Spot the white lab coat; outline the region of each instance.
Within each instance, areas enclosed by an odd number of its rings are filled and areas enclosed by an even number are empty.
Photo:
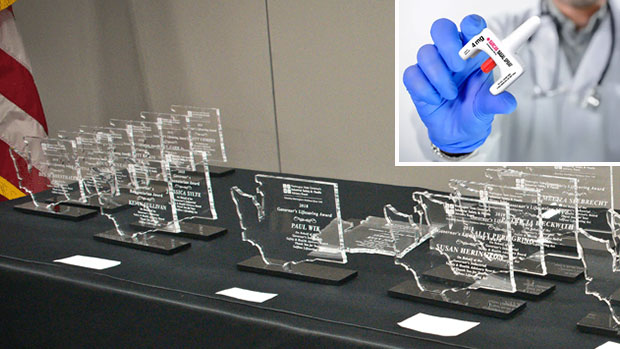
[[[544,16],[539,30],[530,41],[521,48],[518,54],[525,67],[526,71],[520,79],[509,88],[519,102],[516,111],[509,115],[496,115],[491,134],[487,140],[468,161],[620,161],[620,42],[616,42],[615,51],[608,71],[602,85],[597,91],[602,102],[597,111],[581,107],[583,99],[588,95],[588,90],[595,86],[605,67],[611,48],[611,22],[609,16],[600,24],[574,76],[571,71],[563,50],[558,44],[558,34],[551,17]],[[489,26],[501,37],[505,37],[531,16],[539,14],[539,9],[533,9],[524,13],[489,22]],[[546,91],[553,87],[554,74],[558,73],[559,85],[570,90],[555,97],[532,98],[535,84],[531,69],[532,64],[536,66],[538,84]],[[617,2],[610,0],[616,23],[616,38],[620,39],[620,8]],[[555,67],[559,56],[559,66]]]

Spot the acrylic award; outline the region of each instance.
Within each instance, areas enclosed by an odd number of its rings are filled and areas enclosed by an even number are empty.
[[[209,159],[210,171],[211,175],[215,177],[223,176],[234,172],[234,168],[226,167],[228,160],[224,140],[224,136],[219,109],[202,107],[177,105],[171,105],[172,112],[187,116],[189,135],[193,150],[206,152]]]
[[[592,310],[577,323],[579,331],[615,337],[620,337],[620,270],[618,264],[619,255],[613,242],[608,239],[597,237],[580,228],[577,238],[577,244],[581,260],[584,268],[585,282],[585,294],[592,297],[589,299]]]
[[[512,216],[511,220],[513,263],[515,273],[523,275],[515,275],[517,294],[528,299],[538,299],[551,293],[556,288],[553,284],[525,276],[532,275],[543,277],[548,275],[545,255],[542,213],[541,204],[542,198],[539,190],[526,188],[504,186],[460,180],[451,180],[450,185],[456,196],[475,197],[483,201],[490,201],[506,203]]]
[[[540,190],[542,200],[543,234],[546,242],[545,249],[549,255],[573,259],[579,259],[575,243],[575,237],[579,227],[577,197],[577,181],[573,178],[543,174],[525,172],[513,169],[497,168],[486,169],[486,174],[491,183]]]
[[[70,206],[63,203],[86,197],[80,168],[77,162],[77,148],[75,140],[54,138],[24,137],[25,148],[22,154],[17,154],[12,148],[10,153],[15,167],[19,183],[19,188],[30,196],[31,201],[13,206],[17,211],[76,221],[96,215],[97,210]],[[26,160],[26,165],[20,161],[20,157]],[[47,199],[51,197],[55,199],[51,202]],[[51,189],[48,191],[41,191],[45,189]]]
[[[393,223],[397,234],[393,235],[395,253],[395,264],[404,268],[412,278],[388,290],[391,296],[503,318],[512,316],[525,307],[525,302],[506,297],[519,291],[514,277],[511,219],[509,207],[506,203],[425,192],[417,192],[413,194],[416,206],[412,215],[399,212],[389,205],[385,209],[386,219]],[[399,225],[410,223],[418,228],[418,235],[403,234]],[[499,293],[503,295],[489,294],[485,292]],[[409,237],[404,240],[401,236]]]
[[[126,132],[131,148],[131,157],[138,162],[142,161],[146,163],[154,159],[162,160],[163,156],[160,135],[157,123],[140,120],[123,120],[113,119],[109,121],[113,127],[122,129]]]
[[[141,161],[128,164],[127,173],[130,184],[126,191],[127,202],[130,208],[126,211],[108,212],[102,210],[102,214],[112,222],[113,228],[93,236],[96,240],[104,242],[161,254],[172,254],[190,247],[190,243],[175,238],[153,234],[158,228],[164,227],[175,220],[174,197],[170,182],[164,182],[168,184],[162,192],[159,184],[161,179],[170,177],[170,169],[166,161],[141,159]],[[98,194],[102,203],[113,200],[112,194],[117,190],[113,188],[106,188],[106,185],[113,185],[114,181],[106,181],[95,186],[100,190]]]
[[[211,224],[217,217],[211,185],[210,173],[208,163],[208,156],[206,152],[194,149],[189,139],[189,126],[187,122],[188,117],[184,115],[146,112],[141,112],[142,119],[155,124],[159,132],[160,146],[162,157],[170,168],[170,177],[166,180],[172,185],[175,207],[175,219],[166,226],[159,228],[156,232],[173,234],[188,238],[205,239],[211,239],[226,233],[227,229],[220,227]]]
[[[577,180],[573,178],[519,171],[514,169],[498,168],[491,168],[486,170],[486,174],[491,183],[540,190],[542,202],[543,235],[545,243],[545,256],[554,258],[554,261],[546,261],[548,278],[561,281],[574,282],[581,278],[583,274],[583,267],[569,261],[563,263],[562,259],[579,260],[575,238],[579,228],[579,210],[577,202],[578,193]]]
[[[187,238],[206,240],[214,238],[226,233],[227,229],[222,227],[212,225],[213,221],[217,220],[217,213],[215,208],[206,152],[194,152],[178,149],[173,150],[165,150],[164,161],[168,171],[166,182],[172,194],[171,199],[173,214],[172,219],[163,226],[157,227],[156,232],[170,234]],[[191,169],[200,166],[203,171],[196,172]]]
[[[601,237],[608,238],[611,232],[611,228],[607,221],[607,211],[614,211],[613,188],[613,170],[611,166],[538,166],[536,167],[528,167],[528,171],[532,173],[545,174],[564,177],[575,178],[577,181],[578,193],[579,227],[593,234]]]
[[[125,195],[131,187],[131,181],[127,169],[130,164],[135,164],[137,160],[134,154],[134,147],[129,134],[126,129],[110,127],[81,127],[79,131],[86,132],[98,132],[109,135],[112,144],[111,155],[111,164],[114,174],[115,187],[117,190],[117,196],[116,200],[120,202],[127,202],[129,198]]]
[[[608,167],[577,167],[570,170],[579,181],[579,187],[580,229],[577,239],[577,245],[582,264],[584,268],[585,284],[585,294],[591,296],[592,310],[576,324],[580,331],[615,337],[620,337],[620,230],[620,214],[613,209],[613,182],[612,169]],[[607,228],[603,228],[602,224],[592,224],[600,221],[600,215],[606,212]],[[606,200],[612,202],[607,205]]]
[[[110,134],[91,128],[81,126],[79,132],[60,131],[58,134],[59,138],[75,140],[76,144],[76,164],[80,169],[80,182],[83,187],[82,195],[70,198],[65,204],[96,209],[102,208],[109,211],[112,210],[119,210],[127,207],[127,203],[117,194],[116,200],[105,203],[102,207],[95,186],[107,180],[111,181],[115,180],[114,173],[108,171],[114,166],[113,149],[113,142]],[[50,202],[56,201],[56,197],[51,197]],[[94,177],[99,177],[96,181]]]
[[[514,266],[516,272],[544,276],[548,273],[545,260],[542,209],[542,197],[539,190],[521,187],[507,186],[452,179],[449,184],[456,195],[468,197],[476,197],[481,200],[488,200],[508,203],[513,218],[511,226],[512,230]]]
[[[340,284],[354,277],[358,272],[351,270],[323,265],[316,262],[326,262],[343,264],[348,261],[344,247],[338,188],[337,184],[328,182],[292,178],[259,174],[255,176],[256,194],[249,194],[236,187],[231,188],[231,194],[236,207],[242,232],[242,239],[257,248],[259,255],[237,264],[240,270],[263,273],[314,282],[330,284]],[[321,232],[326,229],[337,229],[337,239],[321,239]],[[315,253],[320,250],[320,254]]]

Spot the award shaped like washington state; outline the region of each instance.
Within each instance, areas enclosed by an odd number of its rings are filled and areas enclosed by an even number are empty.
[[[567,169],[562,167],[561,171],[570,171],[579,182],[579,191],[580,229],[577,238],[577,246],[584,270],[585,280],[585,294],[591,296],[590,302],[595,301],[592,305],[592,311],[579,321],[577,326],[581,331],[611,336],[620,337],[620,214],[613,209],[613,178],[611,167],[578,167]],[[600,224],[600,215],[606,214],[608,229],[603,228]]]
[[[620,337],[620,270],[618,264],[619,255],[613,241],[595,236],[580,228],[577,238],[577,244],[585,275],[585,294],[593,297],[589,301],[593,310],[580,320],[576,325],[580,331],[616,337]]]
[[[129,210],[112,212],[103,210],[100,212],[113,223],[114,228],[104,232],[94,235],[95,240],[163,254],[172,254],[190,247],[190,243],[175,238],[159,236],[153,233],[159,228],[168,226],[172,222],[178,222],[171,181],[166,181],[170,176],[170,167],[166,161],[154,159],[148,161],[142,159],[137,162],[128,164],[127,173],[130,182],[125,194],[129,206]],[[94,186],[99,190],[98,194],[101,202],[107,202],[113,199],[114,188],[106,188],[106,185],[111,185],[115,182],[105,181]],[[162,190],[162,178],[167,185]]]
[[[168,180],[171,172],[169,163],[162,159],[162,154],[159,133],[155,124],[129,120],[112,120],[113,127],[100,128],[98,132],[107,134],[112,143],[108,168],[100,171],[111,175],[94,177],[97,181],[95,186],[100,204],[105,205],[111,202],[122,202],[128,206],[127,211],[113,211],[102,208],[101,213],[113,223],[113,228],[95,235],[96,240],[157,253],[170,254],[178,252],[190,246],[189,243],[176,238],[164,237],[153,234],[159,229],[167,226],[172,222],[178,222],[174,202],[174,196]]]
[[[210,174],[215,177],[223,176],[234,172],[234,169],[226,167],[228,160],[224,139],[224,135],[219,108],[198,107],[194,106],[172,105],[170,110],[174,113],[187,116],[187,122],[192,150],[206,152],[209,160],[210,170]]]
[[[395,229],[393,236],[395,255],[395,264],[404,268],[412,278],[390,289],[389,294],[394,297],[439,305],[497,317],[510,317],[525,307],[525,302],[498,295],[493,295],[475,291],[481,289],[501,293],[516,294],[518,290],[514,275],[510,213],[509,207],[506,203],[425,192],[415,192],[413,196],[415,204],[414,215],[399,212],[389,205],[385,207],[385,216]],[[406,230],[418,234],[404,234],[401,225],[412,225]]]
[[[439,268],[425,271],[426,275],[435,275],[435,272],[443,272],[470,279],[472,284],[467,287],[473,289],[481,288],[512,293],[516,291],[516,284],[514,280],[514,260],[511,217],[509,206],[505,203],[424,192],[416,192],[413,197],[423,209],[433,230],[429,246],[430,251],[443,260]],[[400,263],[407,263],[408,259],[404,256]]]
[[[75,140],[52,138],[24,137],[25,148],[22,154],[17,155],[12,148],[11,154],[21,190],[30,196],[31,202],[15,205],[15,209],[23,212],[77,221],[95,215],[98,211],[90,209],[70,206],[63,203],[76,199],[85,200],[87,195],[84,188],[81,170],[77,162],[77,148]],[[19,155],[27,162],[26,166],[20,163]],[[50,191],[41,191],[46,188],[51,189]],[[54,198],[52,202],[47,199]]]
[[[238,268],[242,270],[263,273],[315,282],[331,284],[340,284],[357,275],[356,271],[319,265],[311,262],[320,261],[344,264],[348,261],[344,246],[338,187],[336,183],[258,174],[255,178],[257,195],[247,194],[237,187],[231,188],[231,194],[236,207],[242,231],[242,239],[256,247],[260,255],[238,263]],[[321,232],[326,229],[336,229],[338,238],[321,239]]]

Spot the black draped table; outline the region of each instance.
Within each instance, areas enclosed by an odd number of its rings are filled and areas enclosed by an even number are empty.
[[[93,239],[93,234],[113,228],[111,222],[101,215],[77,223],[16,212],[12,206],[28,199],[0,203],[0,344],[4,347],[85,347],[91,345],[99,347],[176,347],[181,346],[214,347],[340,348],[351,347],[473,347],[496,348],[534,347],[594,348],[610,339],[579,332],[575,324],[590,311],[606,309],[593,298],[584,294],[584,280],[573,283],[553,282],[558,286],[551,295],[539,301],[527,301],[527,308],[513,318],[505,320],[392,298],[387,295],[388,289],[410,278],[404,269],[394,264],[393,258],[373,255],[349,255],[349,263],[344,267],[359,270],[358,277],[341,286],[322,285],[239,271],[235,264],[257,254],[257,249],[241,240],[241,232],[229,188],[236,185],[247,192],[255,192],[254,171],[238,170],[231,175],[212,179],[219,218],[214,224],[228,228],[228,233],[211,241],[192,241],[192,247],[171,257],[98,242]],[[404,212],[411,212],[413,188],[336,180],[339,186],[343,218],[364,218],[369,215],[382,216],[382,207],[389,202]],[[397,323],[420,312],[478,322],[479,326],[457,337],[440,337],[401,328]],[[101,271],[97,271],[55,263],[54,260],[79,254],[121,261],[121,265]],[[233,287],[279,294],[261,305],[214,294]]]

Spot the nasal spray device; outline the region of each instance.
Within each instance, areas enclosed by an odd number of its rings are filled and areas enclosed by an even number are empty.
[[[491,87],[489,91],[495,96],[503,92],[523,74],[524,68],[516,59],[515,53],[537,30],[542,22],[539,16],[533,16],[526,21],[507,37],[502,42],[489,28],[485,28],[481,33],[470,40],[459,52],[460,57],[465,60],[475,57],[481,50],[488,54],[490,58],[481,65],[481,70],[485,73],[489,73],[497,66],[499,67],[501,76]]]

